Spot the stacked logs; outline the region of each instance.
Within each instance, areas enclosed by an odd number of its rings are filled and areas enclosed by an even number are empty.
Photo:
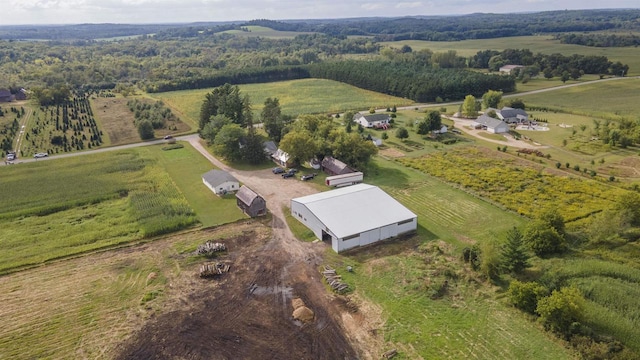
[[[226,246],[222,243],[213,242],[210,240],[205,243],[206,244],[199,245],[196,251],[197,256],[198,255],[210,255],[216,252],[224,251],[226,250]]]
[[[347,284],[343,283],[340,275],[337,275],[336,270],[326,265],[325,265],[322,273],[325,279],[334,292],[341,294],[346,292],[349,288]]]
[[[216,276],[221,275],[229,271],[230,267],[229,265],[221,263],[206,263],[201,265],[199,274],[201,278],[207,278]]]

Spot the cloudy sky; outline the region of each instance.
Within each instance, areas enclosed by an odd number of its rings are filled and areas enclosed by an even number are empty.
[[[208,21],[248,20],[260,18],[275,19],[342,18],[347,17],[466,14],[478,12],[495,13],[572,9],[617,8],[639,8],[638,0],[613,0],[604,2],[600,0],[427,0],[421,1],[405,0],[393,1],[371,0],[166,0],[7,0],[2,0],[2,15],[0,19],[0,25],[27,24],[125,23],[166,23]]]

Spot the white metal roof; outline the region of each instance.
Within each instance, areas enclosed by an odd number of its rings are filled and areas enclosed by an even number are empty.
[[[417,216],[385,192],[378,187],[366,184],[360,184],[292,199],[292,202],[297,202],[307,207],[336,237],[341,238],[417,217]]]

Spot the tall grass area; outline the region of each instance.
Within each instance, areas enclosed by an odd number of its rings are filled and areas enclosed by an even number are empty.
[[[4,189],[9,189],[3,197],[0,213],[0,251],[4,255],[0,259],[0,273],[13,269],[42,263],[53,259],[124,243],[186,227],[197,221],[194,213],[184,196],[154,159],[137,150],[107,153],[11,166],[0,168],[0,185]]]
[[[559,53],[568,56],[573,54],[603,56],[614,62],[619,61],[630,66],[629,75],[640,75],[640,57],[637,56],[637,48],[633,47],[592,47],[570,44],[563,44],[558,40],[553,40],[551,35],[539,35],[474,40],[466,40],[451,42],[435,42],[429,41],[409,40],[394,42],[383,42],[384,45],[400,48],[405,44],[411,46],[413,50],[429,49],[435,52],[445,52],[449,50],[456,50],[458,55],[467,57],[475,55],[479,51],[490,49],[498,50],[500,51],[508,48],[513,49],[529,49],[534,53],[552,54]]]
[[[304,79],[298,80],[260,84],[241,85],[240,89],[243,95],[249,95],[256,120],[258,119],[264,103],[268,97],[279,99],[283,113],[292,115],[320,113],[334,113],[349,110],[361,110],[376,107],[398,106],[412,104],[411,100],[400,98],[365,90],[339,82],[321,79]],[[201,89],[149,94],[155,98],[161,100],[177,111],[182,119],[191,124],[195,130],[198,126],[200,109],[205,97],[212,89]]]

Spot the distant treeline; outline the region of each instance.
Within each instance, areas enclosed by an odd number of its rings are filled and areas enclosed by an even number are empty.
[[[421,68],[408,64],[384,61],[344,61],[340,62],[324,62],[310,66],[310,76],[339,81],[358,87],[391,95],[408,98],[418,102],[444,101],[461,99],[470,94],[478,97],[491,89],[506,92],[515,91],[515,81],[513,77],[498,75],[489,75],[471,71],[452,69],[429,69]]]
[[[621,47],[636,46],[640,45],[640,37],[633,34],[605,34],[601,33],[585,34],[580,34],[571,33],[567,34],[558,34],[554,36],[554,38],[565,44],[572,44],[596,47]]]
[[[154,34],[160,39],[177,38],[192,38],[251,25],[265,26],[279,31],[315,32],[333,35],[359,35],[376,36],[376,40],[389,41],[413,39],[417,40],[448,41],[530,35],[544,33],[598,31],[615,29],[622,30],[638,30],[640,26],[640,9],[612,9],[610,10],[572,10],[531,13],[489,14],[474,14],[459,16],[422,16],[395,18],[368,18],[274,21],[262,19],[245,22],[215,22],[180,24],[146,24],[142,25],[118,24],[45,25],[39,26],[0,26],[0,39],[10,40],[25,39],[69,40],[84,40]]]

